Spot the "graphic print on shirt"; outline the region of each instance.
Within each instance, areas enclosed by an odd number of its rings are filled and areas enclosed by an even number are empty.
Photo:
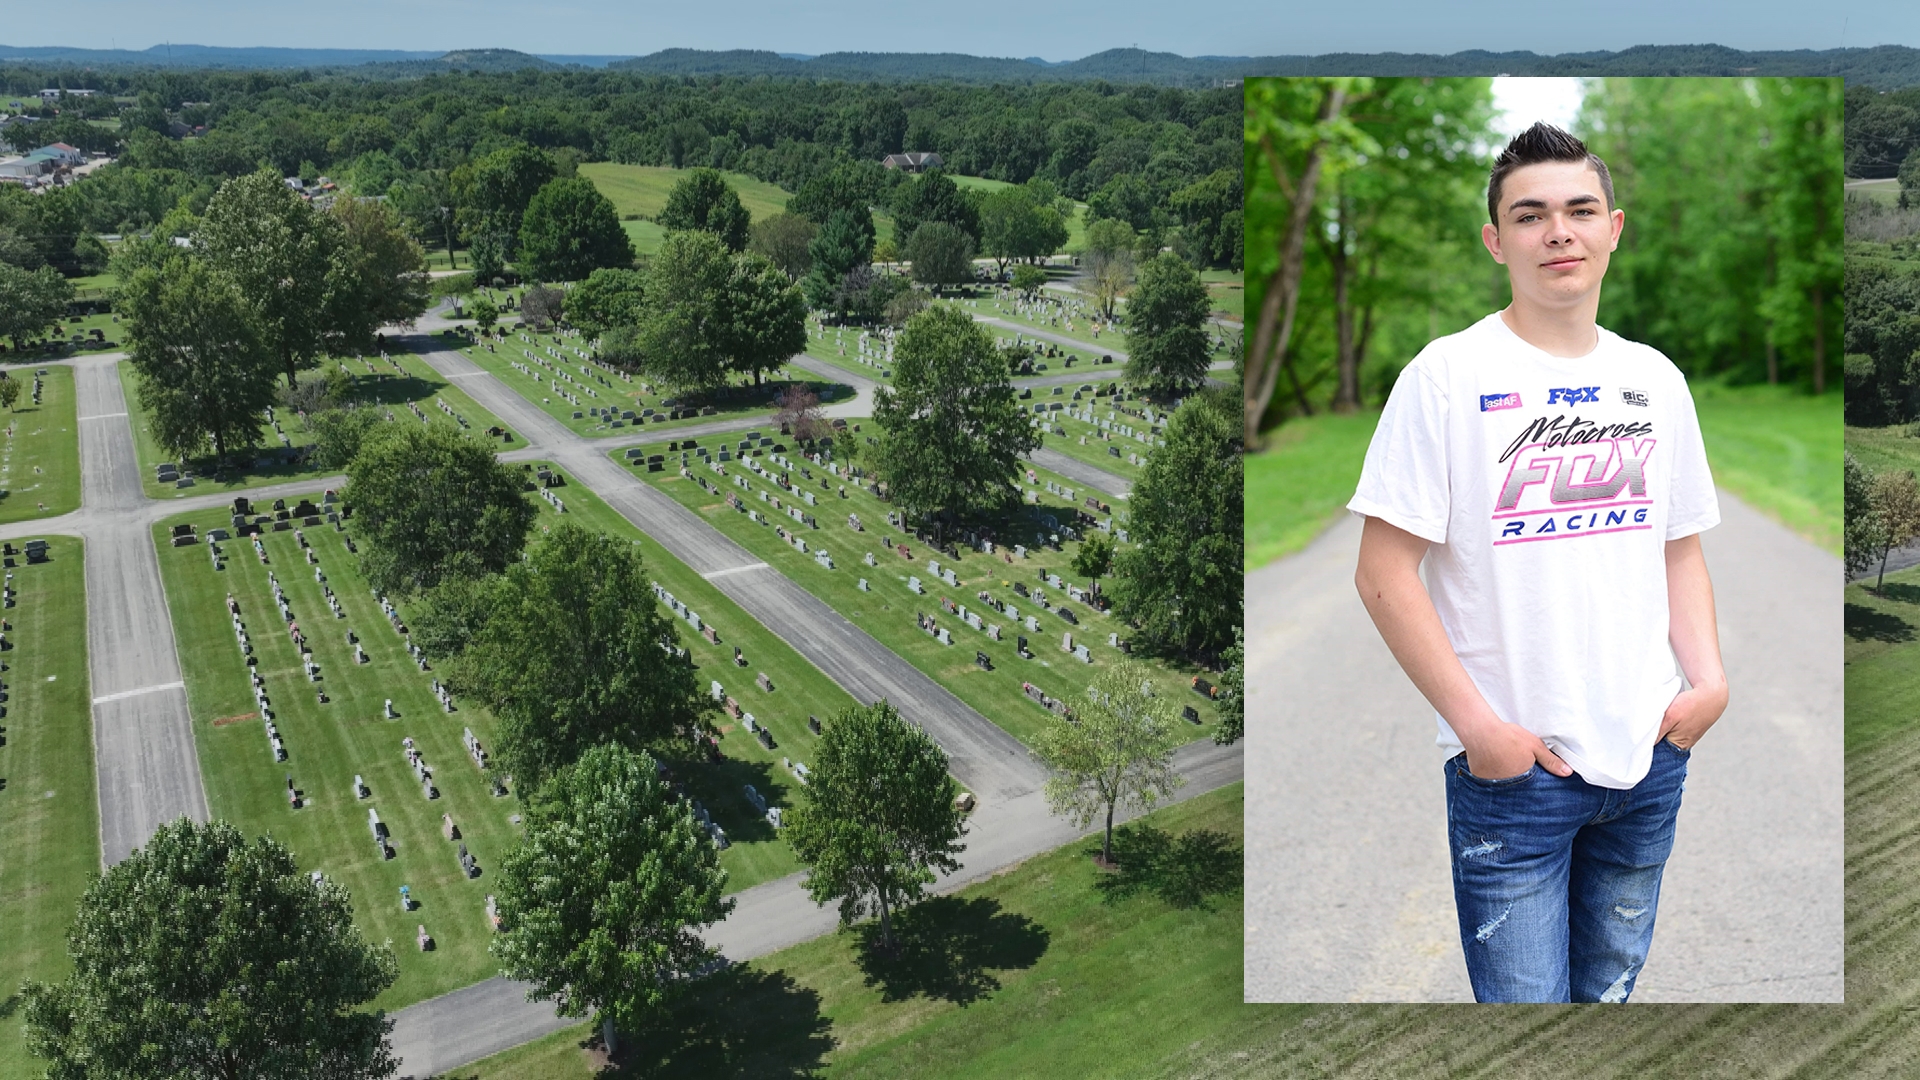
[[[1577,538],[1652,529],[1648,470],[1656,443],[1651,422],[1601,423],[1563,414],[1532,420],[1505,449],[1496,463],[1507,467],[1493,506],[1494,545]],[[1597,400],[1599,386],[1550,390],[1556,400]]]

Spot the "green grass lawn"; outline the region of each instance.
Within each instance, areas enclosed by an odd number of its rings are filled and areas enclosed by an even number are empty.
[[[1122,853],[1135,856],[1127,872],[1109,877],[1091,865],[1092,840],[1075,842],[950,896],[929,900],[899,917],[900,954],[892,960],[867,947],[870,923],[782,950],[717,976],[660,1030],[629,1041],[639,1047],[632,1076],[1004,1077],[1019,1076],[1124,1077],[1209,1074],[1204,1063],[1231,1051],[1262,1012],[1241,1005],[1242,933],[1240,866],[1242,787],[1237,784],[1151,814],[1126,833]],[[570,1080],[593,1075],[580,1043],[589,1035],[584,1024],[450,1074],[474,1080],[521,1076]]]
[[[637,215],[644,219],[653,219],[664,210],[672,187],[694,170],[600,162],[581,165],[578,171],[612,202],[620,216]],[[757,221],[784,210],[790,194],[776,186],[743,174],[727,172],[722,175],[738,194],[753,220]]]
[[[1351,415],[1326,414],[1290,420],[1266,435],[1266,449],[1246,457],[1246,569],[1251,570],[1302,549],[1336,517],[1355,491],[1366,449],[1379,416],[1375,410]]]
[[[51,559],[45,564],[22,564],[11,573],[17,604],[2,613],[11,624],[4,682],[9,694],[0,742],[0,905],[0,1051],[0,1080],[23,1080],[44,1075],[44,1064],[26,1056],[22,1042],[23,1008],[17,992],[23,980],[57,981],[69,971],[65,936],[80,896],[100,864],[87,666],[82,542],[77,538],[49,536]]]
[[[664,431],[729,419],[773,415],[772,399],[788,381],[801,382],[827,404],[853,397],[851,386],[810,377],[803,369],[782,368],[757,387],[747,378],[722,389],[674,395],[571,351],[574,342],[550,335],[527,334],[533,341],[522,341],[522,331],[514,329],[490,351],[483,344],[458,348],[459,352],[574,433],[589,438],[630,436],[639,423],[619,418],[619,414],[631,410],[640,418],[650,409],[663,418],[669,414],[668,398],[693,406],[713,406],[714,414],[646,423],[647,429]],[[593,415],[593,409],[617,409],[612,419]],[[544,349],[559,349],[562,355],[557,359]],[[559,395],[560,389],[573,396],[573,401]]]
[[[56,516],[78,509],[81,489],[74,379],[69,366],[37,367],[9,367],[9,377],[21,381],[20,397],[13,412],[5,415],[6,427],[0,430],[0,488],[6,491],[0,499],[0,523]],[[31,389],[35,371],[42,371],[42,405],[32,405]]]
[[[1702,380],[1691,383],[1714,482],[1810,541],[1839,554],[1841,526],[1841,397],[1837,392],[1815,397],[1788,387],[1751,386],[1733,387]],[[1336,518],[1353,493],[1379,412],[1371,410],[1350,416],[1323,415],[1292,419],[1267,434],[1268,449],[1248,457],[1247,568],[1252,569],[1299,550]],[[1849,447],[1861,429],[1847,429]]]
[[[715,817],[733,844],[721,854],[721,865],[729,872],[728,891],[739,891],[800,869],[789,848],[745,797],[743,786],[750,783],[774,806],[793,806],[798,800],[797,783],[783,760],[810,762],[817,739],[805,723],[810,715],[825,721],[856,701],[773,633],[742,611],[721,591],[652,541],[585,487],[573,484],[553,489],[567,509],[566,517],[598,531],[639,542],[650,578],[678,598],[715,630],[719,642],[710,643],[685,620],[673,618],[681,647],[687,648],[698,667],[701,687],[715,681],[772,734],[777,748],[768,751],[724,712],[714,715],[725,760],[719,764],[675,762],[676,775]],[[546,530],[561,517],[548,502],[534,500],[541,513],[537,529]],[[755,676],[764,671],[775,689],[770,693],[756,686]],[[741,649],[747,666],[735,665],[734,647]]]
[[[1008,546],[986,555],[960,543],[958,559],[943,555],[887,524],[888,507],[860,485],[831,479],[823,466],[802,461],[796,448],[789,455],[794,491],[782,491],[734,461],[726,464],[724,478],[690,456],[690,479],[679,476],[679,452],[672,452],[662,472],[635,472],[790,578],[1017,738],[1028,742],[1051,714],[1023,694],[1023,680],[1058,700],[1077,701],[1100,666],[1121,654],[1107,643],[1109,634],[1130,635],[1126,625],[1043,584],[1042,574],[1051,570],[1069,583],[1080,581],[1071,569],[1072,548],[1057,552],[1038,543],[1047,530],[1041,514],[1065,522],[1092,492],[1044,470],[1031,469],[1037,483],[1026,487],[1041,500],[1001,525],[1001,539],[1030,546],[1026,559],[1013,555]],[[1189,729],[1196,738],[1208,735],[1218,716],[1212,702],[1186,689],[1195,667],[1149,662],[1161,672],[1176,704],[1195,706],[1203,726]],[[1012,589],[1015,582],[1044,590],[1050,602],[1072,609],[1078,621],[1072,624]],[[914,612],[927,613],[950,632],[951,646],[918,628]],[[983,630],[975,630],[941,606],[943,597],[978,614]],[[1091,666],[1061,649],[1063,633],[1089,648]],[[930,558],[954,570],[958,585],[942,585],[927,566]],[[738,439],[700,439],[711,454],[737,451]],[[1021,619],[1012,619],[977,599],[982,591],[1013,607]],[[808,529],[770,501],[814,515],[820,528]],[[776,528],[787,528],[808,546],[805,555],[776,535]],[[772,456],[784,443],[759,450],[764,469],[780,471]],[[1027,636],[1033,660],[1017,657],[1018,636]],[[821,549],[828,552],[836,568],[825,569],[813,557]],[[976,650],[991,657],[992,672],[975,666]],[[669,454],[666,443],[639,448],[646,454]],[[1002,640],[990,640],[984,627],[1001,625]],[[1075,493],[1072,501],[1047,490],[1049,484]],[[853,531],[847,515],[857,514],[865,531]],[[926,592],[916,596],[908,585],[917,576]],[[913,555],[905,560],[891,546],[903,543]],[[806,505],[801,489],[813,491],[818,505]],[[729,493],[739,496],[739,511],[726,504]],[[1036,618],[1038,630],[1025,629],[1024,618]],[[717,494],[700,487],[700,479],[715,486]],[[852,427],[841,438],[862,438]],[[611,455],[626,465],[625,451]]]
[[[622,228],[627,234],[637,254],[647,256],[657,253],[667,231],[652,220],[630,219],[621,221]]]
[[[491,933],[483,908],[504,854],[518,838],[518,800],[490,795],[490,776],[475,767],[462,746],[462,729],[469,728],[491,749],[495,722],[482,707],[456,699],[458,711],[446,714],[430,692],[434,673],[419,670],[373,598],[341,534],[325,524],[303,530],[347,617],[334,618],[291,530],[263,534],[270,564],[262,565],[249,540],[223,542],[225,570],[213,570],[205,543],[178,549],[166,542],[171,524],[190,520],[201,530],[231,525],[225,507],[163,520],[153,532],[186,685],[196,744],[211,812],[253,834],[269,834],[292,850],[303,869],[320,869],[351,890],[357,923],[372,942],[393,941],[400,978],[375,1004],[392,1009],[485,979],[499,970],[485,952]],[[224,603],[228,593],[237,599],[288,755],[285,763],[274,761]],[[276,574],[322,674],[329,702],[320,705],[270,593],[268,572]],[[450,813],[483,873],[469,881],[457,863],[455,845],[441,836],[441,814]],[[433,771],[440,798],[428,800],[403,755],[404,737],[412,737]],[[373,847],[366,812],[373,806],[391,831],[395,858],[383,862]],[[414,929],[423,923],[436,940],[435,952],[415,949]],[[303,808],[290,809],[285,790],[289,775],[306,798]],[[371,662],[357,664],[345,634],[356,633]],[[403,913],[398,890],[406,884],[421,906]],[[372,797],[360,800],[351,787],[356,774],[364,776]],[[383,719],[383,703],[390,697],[400,718]]]
[[[1897,178],[1887,178],[1859,181],[1850,180],[1845,183],[1844,190],[1847,195],[1855,194],[1891,205],[1897,203],[1899,192],[1899,184]]]
[[[1201,276],[1208,289],[1216,313],[1224,315],[1236,321],[1244,321],[1244,273],[1235,271],[1209,270],[1202,272]]]
[[[384,361],[376,355],[362,359],[330,358],[324,363],[340,366],[355,377],[360,402],[384,408],[396,422],[419,422],[406,408],[410,403],[420,408],[428,423],[457,424],[438,404],[441,400],[468,423],[466,430],[477,435],[501,422],[414,354],[400,350]],[[150,498],[165,499],[203,494],[209,491],[236,492],[320,474],[317,466],[287,465],[274,458],[270,464],[230,470],[224,478],[213,476],[203,464],[185,463],[195,474],[195,485],[184,490],[155,480],[155,465],[175,460],[158,446],[150,429],[150,419],[138,402],[138,380],[129,361],[117,365],[131,420],[144,491]],[[292,448],[312,444],[313,437],[299,418],[280,409],[275,412]],[[270,426],[266,428],[264,445],[278,449],[278,440]],[[315,370],[304,377],[323,378],[323,371]],[[500,444],[509,449],[524,443],[518,436],[513,444]]]

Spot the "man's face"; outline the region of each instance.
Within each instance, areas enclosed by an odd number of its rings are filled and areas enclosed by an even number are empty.
[[[1517,168],[1504,179],[1498,209],[1500,224],[1483,226],[1483,241],[1497,262],[1507,266],[1515,301],[1543,308],[1562,309],[1597,302],[1599,288],[1624,225],[1624,211],[1609,211],[1597,173],[1585,162],[1546,162]]]

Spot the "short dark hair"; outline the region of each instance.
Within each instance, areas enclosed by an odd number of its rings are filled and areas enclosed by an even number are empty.
[[[1589,150],[1583,141],[1561,128],[1542,122],[1537,122],[1511,140],[1496,158],[1489,178],[1487,204],[1490,221],[1498,227],[1498,207],[1505,177],[1520,167],[1547,162],[1585,163],[1595,170],[1610,214],[1615,207],[1614,191],[1609,170],[1603,160]]]

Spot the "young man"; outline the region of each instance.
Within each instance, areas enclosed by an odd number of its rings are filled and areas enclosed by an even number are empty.
[[[1464,331],[1432,342],[1400,375],[1374,435],[1351,510],[1366,517],[1355,585],[1390,650],[1439,715],[1456,904],[1470,978],[1479,1001],[1626,1001],[1646,960],[1690,749],[1727,706],[1728,692],[1719,654],[1712,591],[1697,534],[1719,522],[1717,502],[1685,378],[1665,356],[1595,325],[1602,280],[1624,224],[1605,164],[1565,131],[1539,123],[1507,144],[1490,174],[1485,247],[1508,270],[1513,303]]]

